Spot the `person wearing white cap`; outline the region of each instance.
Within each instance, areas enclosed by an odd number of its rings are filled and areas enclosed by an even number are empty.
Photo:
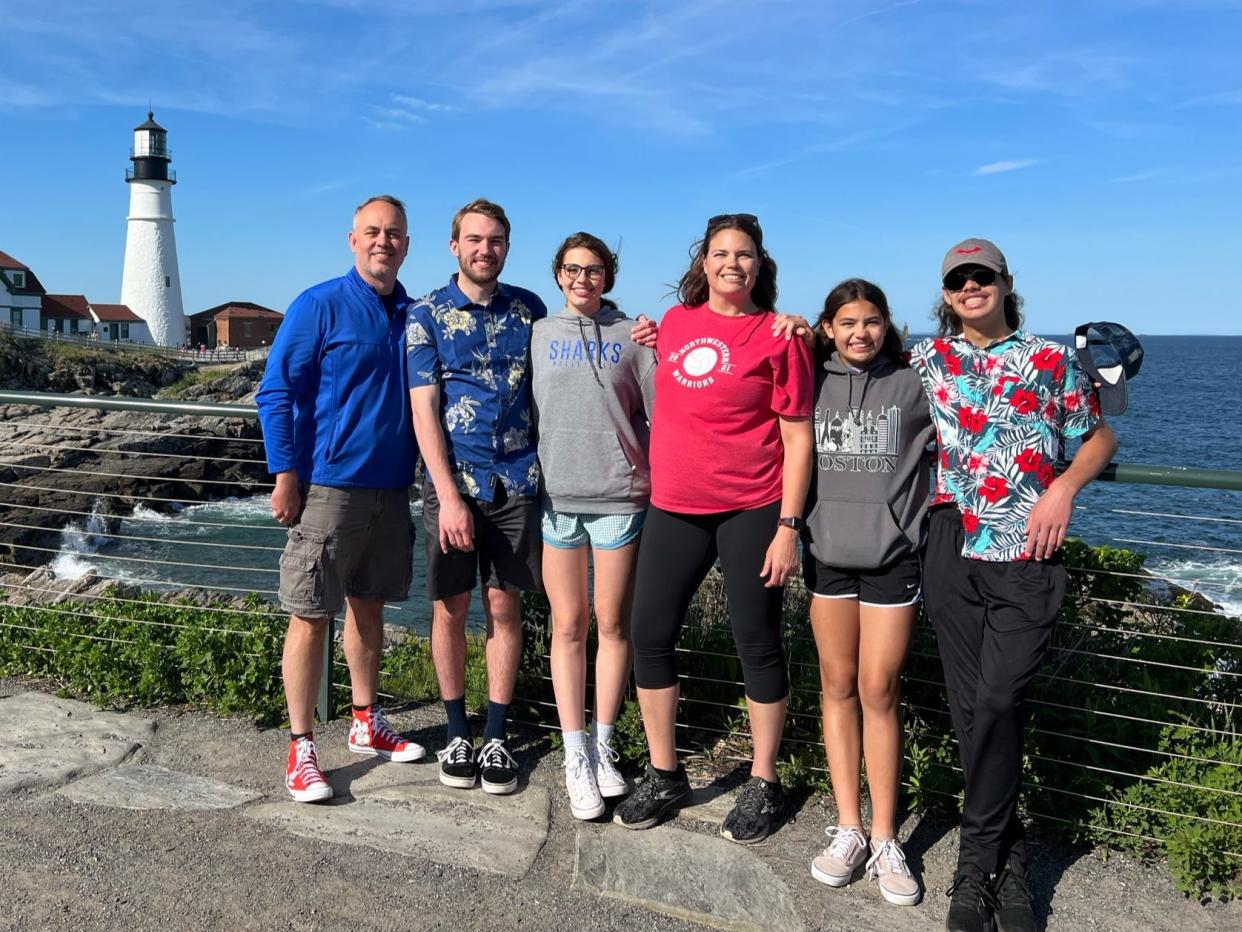
[[[1065,591],[1066,574],[1060,555],[1075,495],[1109,463],[1118,446],[1114,433],[1101,417],[1097,392],[1068,348],[1023,331],[1019,300],[1003,253],[989,240],[968,238],[949,250],[941,265],[942,300],[937,309],[939,334],[914,346],[911,364],[920,372],[937,428],[938,464],[924,567],[924,602],[938,639],[965,783],[958,863],[946,927],[957,932],[988,932],[994,917],[1001,932],[1024,932],[1037,929],[1026,872],[1024,834],[1017,808],[1022,772],[1025,690],[1044,659]],[[1083,441],[1073,461],[1060,476],[1055,470],[1071,437]]]

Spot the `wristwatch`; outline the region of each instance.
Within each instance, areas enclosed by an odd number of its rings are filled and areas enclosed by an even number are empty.
[[[802,517],[796,516],[782,517],[778,519],[778,526],[787,527],[799,532],[803,531],[806,527],[806,523]]]

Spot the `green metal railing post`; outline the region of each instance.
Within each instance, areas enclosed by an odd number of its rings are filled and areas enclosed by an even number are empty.
[[[326,625],[323,669],[319,685],[316,712],[319,720],[326,723],[333,718],[334,705],[331,697],[333,652],[336,622],[335,618],[329,618]]]

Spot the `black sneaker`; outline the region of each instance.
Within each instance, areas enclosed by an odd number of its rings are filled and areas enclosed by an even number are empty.
[[[440,782],[447,786],[466,789],[473,788],[478,775],[472,739],[465,737],[452,738],[447,747],[436,752],[440,765]]]
[[[997,903],[995,916],[999,932],[1038,932],[1038,927],[1032,903],[1032,896],[1025,865],[1021,858],[1011,853],[1001,873],[994,880],[993,889]]]
[[[630,829],[647,829],[655,825],[690,799],[692,792],[684,767],[679,766],[677,776],[673,778],[663,777],[649,763],[643,778],[632,794],[616,808],[613,819],[614,823]]]
[[[512,794],[518,785],[517,763],[508,750],[503,739],[493,738],[484,743],[478,754],[478,762],[480,770],[482,789],[489,794],[498,795]]]
[[[972,866],[959,866],[953,882],[947,892],[951,899],[945,928],[951,932],[991,932],[995,900],[988,879],[981,870]]]
[[[762,841],[768,836],[784,807],[785,798],[780,782],[769,782],[759,777],[752,777],[740,790],[737,801],[724,820],[720,832],[723,837],[740,844],[754,844]]]

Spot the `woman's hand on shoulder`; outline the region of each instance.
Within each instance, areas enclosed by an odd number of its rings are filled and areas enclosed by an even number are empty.
[[[657,343],[658,329],[657,323],[649,319],[644,314],[640,314],[635,325],[631,331],[631,339],[637,344],[646,348],[654,349]]]
[[[776,312],[772,324],[772,332],[774,336],[783,336],[787,341],[796,336],[803,340],[809,348],[814,346],[814,332],[809,322],[802,316],[780,312]]]

